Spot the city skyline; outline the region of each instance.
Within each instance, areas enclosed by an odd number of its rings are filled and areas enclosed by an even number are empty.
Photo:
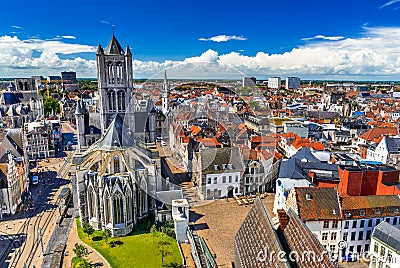
[[[158,2],[148,3],[137,2],[121,4],[126,6],[125,13],[104,12],[104,7],[110,3],[104,1],[68,2],[68,5],[59,5],[47,1],[31,2],[5,3],[5,10],[19,10],[21,14],[31,14],[26,16],[17,16],[12,12],[5,12],[0,30],[0,77],[20,77],[34,75],[53,75],[63,71],[76,71],[79,78],[96,77],[95,49],[99,42],[105,47],[113,31],[123,47],[129,44],[133,54],[134,78],[148,78],[169,68],[176,70],[175,78],[239,78],[243,75],[253,76],[262,79],[277,75],[282,77],[295,75],[305,79],[362,80],[400,80],[400,25],[397,16],[400,11],[400,1],[337,1],[331,2],[307,1],[299,2],[287,0],[279,3],[272,1],[254,1],[243,3],[221,1],[214,3],[207,1],[201,3],[189,3],[178,1],[171,3]],[[197,67],[195,74],[187,71],[194,63]],[[196,62],[208,62],[206,67]]]

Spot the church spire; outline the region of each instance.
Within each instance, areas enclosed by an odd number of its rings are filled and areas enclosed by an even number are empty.
[[[97,49],[97,51],[96,55],[100,55],[104,53],[104,51],[100,43],[99,43]]]
[[[124,49],[123,51],[122,47],[117,40],[114,34],[113,34],[111,39],[105,50],[105,54],[108,55],[123,55],[124,53]]]
[[[126,49],[125,55],[130,56],[133,54],[131,53],[129,45],[128,46],[127,44]]]
[[[164,74],[163,89],[163,93],[167,95],[169,95],[169,86],[168,84],[167,73],[165,69]]]
[[[169,86],[168,84],[167,73],[165,69],[164,76],[163,86],[162,97],[162,111],[164,115],[168,112],[169,106]]]

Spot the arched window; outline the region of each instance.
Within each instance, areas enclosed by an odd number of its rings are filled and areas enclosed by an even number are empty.
[[[120,166],[119,157],[116,155],[114,155],[114,173],[119,173],[120,171]]]
[[[115,112],[116,108],[116,103],[115,98],[116,100],[115,92],[111,90],[107,93],[108,99],[109,111],[111,112]]]
[[[105,223],[106,225],[110,223],[111,223],[111,203],[110,196],[108,192],[106,192],[105,197]]]
[[[115,67],[113,63],[111,61],[108,66],[108,70],[109,82],[110,84],[114,84],[115,82]]]
[[[125,93],[124,91],[120,91],[117,93],[118,97],[117,95],[118,101],[118,111],[120,112],[124,112],[125,110]]]
[[[116,66],[117,76],[117,82],[118,84],[122,84],[123,82],[123,70],[122,63],[120,62],[118,62]]]
[[[128,189],[126,192],[125,200],[126,208],[126,212],[127,222],[133,221],[132,220],[132,195],[130,190]]]
[[[121,193],[120,194],[119,192],[114,195],[113,206],[114,220],[114,224],[123,224],[124,222],[124,210],[123,199]]]
[[[89,218],[97,217],[96,216],[96,207],[97,209],[96,202],[96,195],[93,188],[91,187],[90,186],[88,192],[88,196],[89,214]]]

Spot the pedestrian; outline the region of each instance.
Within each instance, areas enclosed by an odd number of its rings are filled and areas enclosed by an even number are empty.
[[[5,224],[5,229],[8,230],[8,224]]]

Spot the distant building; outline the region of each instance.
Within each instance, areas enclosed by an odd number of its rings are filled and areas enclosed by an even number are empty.
[[[55,83],[60,82],[61,78],[60,76],[48,76],[47,78],[47,82],[51,84],[51,83]]]
[[[64,83],[75,83],[76,81],[76,72],[75,72],[69,71],[71,72],[61,72],[61,77]]]
[[[277,89],[279,89],[281,85],[281,78],[279,77],[272,77],[268,78],[268,88]]]
[[[285,88],[288,89],[299,89],[300,87],[300,78],[296,77],[287,77],[286,80]]]
[[[242,86],[245,87],[249,87],[256,86],[256,78],[254,77],[243,77],[243,81]]]

